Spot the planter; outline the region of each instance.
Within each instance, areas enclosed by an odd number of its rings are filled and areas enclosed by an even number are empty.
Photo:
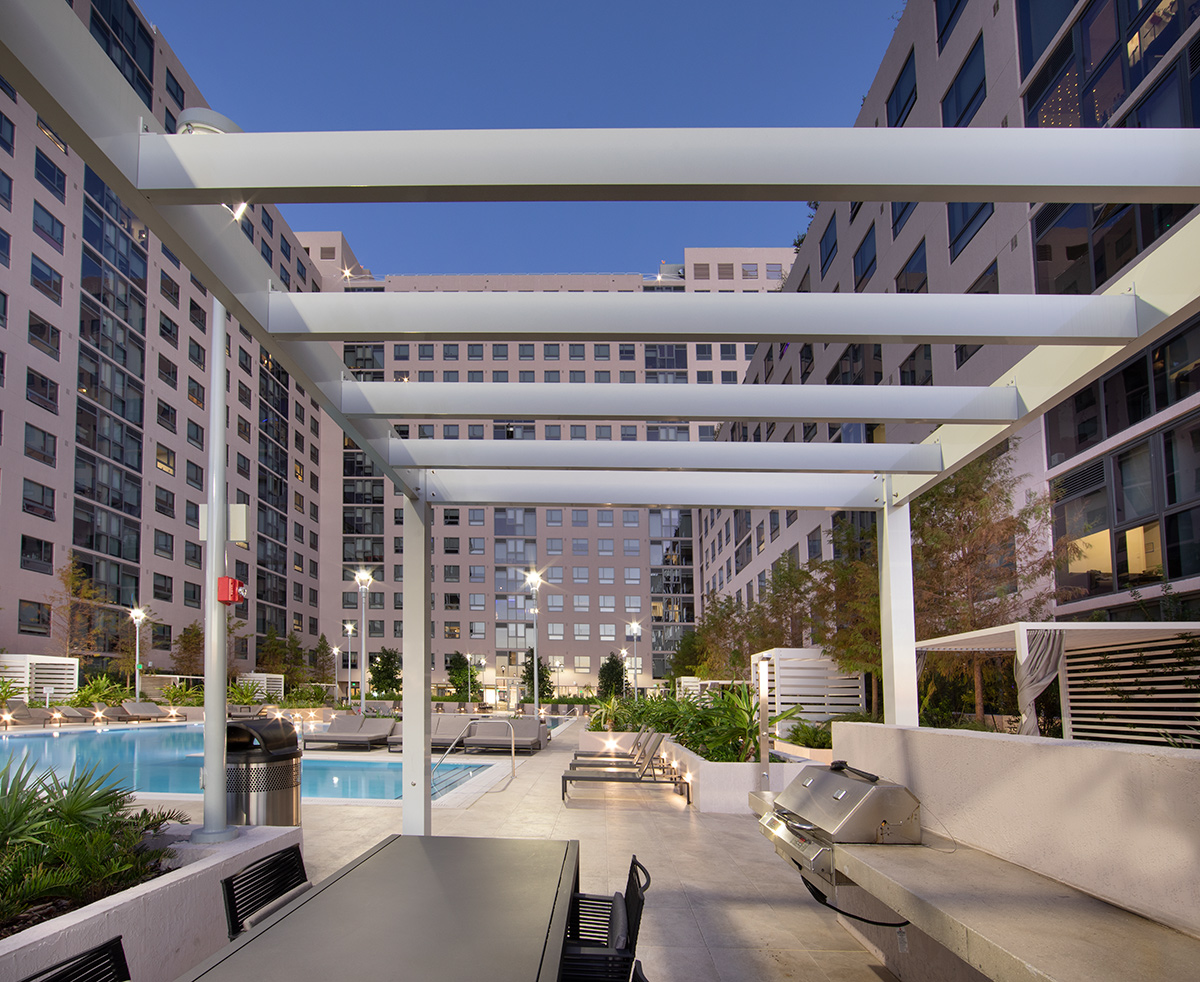
[[[155,879],[0,940],[0,982],[15,982],[120,935],[132,977],[139,982],[170,982],[229,943],[221,880],[261,857],[302,841],[300,828],[259,826],[240,828],[238,837],[230,842],[196,846],[185,840],[174,845],[179,867]],[[171,826],[172,833],[187,835],[188,827]]]
[[[701,812],[749,814],[748,792],[760,790],[759,780],[763,768],[759,762],[711,762],[668,740],[663,745],[666,756],[677,761],[677,765],[692,785],[692,804]],[[772,763],[768,765],[770,791],[782,791],[807,763],[792,763]]]
[[[824,764],[830,764],[834,758],[834,753],[832,749],[813,748],[788,743],[782,740],[774,739],[771,748],[781,753],[806,758]]]

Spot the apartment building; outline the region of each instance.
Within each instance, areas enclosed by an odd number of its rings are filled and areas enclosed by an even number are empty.
[[[443,677],[448,656],[458,651],[484,661],[484,689],[503,702],[516,698],[526,651],[534,645],[534,599],[524,584],[527,571],[538,568],[545,580],[537,599],[537,649],[563,693],[595,686],[600,664],[611,651],[627,650],[629,672],[643,687],[666,674],[672,652],[695,619],[693,517],[690,510],[577,508],[435,508],[432,556],[433,665],[435,681]],[[739,384],[754,348],[741,344],[564,342],[445,342],[344,344],[343,351],[348,376],[367,381],[557,383],[567,385],[676,384]],[[790,249],[686,249],[684,264],[665,264],[658,274],[392,275],[377,278],[363,267],[340,232],[304,232],[298,237],[322,274],[327,289],[354,292],[685,292],[723,288],[760,292],[779,289],[793,257]],[[323,441],[325,458],[343,457],[342,488],[325,486],[323,513],[343,515],[339,581],[323,589],[322,623],[341,618],[345,626],[341,672],[357,677],[361,599],[353,577],[363,567],[372,574],[366,625],[368,657],[402,637],[402,507],[397,493],[356,446],[337,444],[337,433]],[[516,389],[512,417],[493,419],[408,419],[394,423],[397,436],[406,439],[667,441],[716,439],[716,423],[703,421],[537,420],[521,417]]]
[[[148,607],[152,624],[142,642],[143,663],[169,669],[172,641],[187,624],[202,620],[204,546],[198,531],[211,440],[227,441],[228,500],[250,505],[251,541],[229,549],[229,573],[250,584],[250,597],[233,611],[247,626],[232,647],[239,669],[252,667],[256,635],[295,632],[310,648],[325,627],[319,623],[320,438],[331,426],[312,400],[234,320],[211,324],[212,305],[205,286],[149,231],[8,83],[0,80],[0,379],[0,508],[17,519],[0,530],[0,549],[20,563],[11,569],[13,596],[0,610],[0,644],[12,652],[65,653],[62,625],[51,616],[57,571],[74,555],[109,604],[95,613],[110,649],[131,607]],[[74,3],[74,10],[158,121],[172,132],[182,110],[206,105],[194,81],[156,29],[126,0]],[[264,275],[282,290],[319,290],[321,276],[275,208],[250,206],[235,219],[260,250]],[[226,347],[227,426],[223,434],[208,433],[209,356],[213,342]]]
[[[1176,127],[1200,124],[1200,11],[1174,0],[1094,0],[1089,5],[1062,0],[938,0],[907,6],[854,125],[861,126],[1081,126]],[[1055,490],[1055,530],[1082,536],[1085,552],[1060,579],[1075,597],[1057,607],[1058,617],[1124,619],[1157,615],[1162,581],[1192,615],[1200,597],[1200,470],[1200,395],[1194,367],[1200,354],[1200,328],[1193,322],[1065,401],[1019,435],[1015,473],[1027,475],[1031,490]],[[1193,206],[1166,204],[1140,206],[982,203],[820,202],[783,289],[796,292],[1085,293],[1097,291],[1194,214]],[[813,345],[798,339],[792,344],[760,346],[746,374],[748,384],[870,385],[977,384],[988,383],[1027,352],[1025,348],[989,345]],[[765,587],[771,567],[786,552],[799,562],[826,554],[832,514],[782,510],[700,514],[698,570],[704,591],[752,599]],[[760,441],[872,442],[878,428],[868,424],[780,424],[765,420],[722,429],[722,439]],[[888,439],[921,439],[928,431],[911,424],[888,433]],[[861,523],[874,522],[874,512],[838,516]]]

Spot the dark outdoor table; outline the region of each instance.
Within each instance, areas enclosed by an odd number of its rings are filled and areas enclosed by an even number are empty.
[[[329,878],[322,886],[305,894],[180,978],[179,982],[237,982],[272,978],[327,979],[474,980],[478,979],[553,982],[558,976],[572,892],[578,889],[578,841],[457,837],[391,836]]]

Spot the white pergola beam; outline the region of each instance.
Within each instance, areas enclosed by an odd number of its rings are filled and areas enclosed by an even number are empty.
[[[393,439],[390,444],[390,462],[394,467],[425,469],[478,469],[688,472],[696,480],[709,480],[709,472],[732,471],[745,475],[747,482],[755,481],[761,473],[828,473],[871,474],[880,473],[939,474],[942,468],[941,449],[935,445],[907,444],[751,443],[612,441],[425,440]]]
[[[878,509],[884,500],[882,477],[875,475],[823,474],[811,475],[779,474],[754,474],[752,480],[741,474],[716,472],[694,478],[671,472],[640,472],[469,470],[403,471],[409,482],[428,492],[430,502],[443,505],[554,505],[571,506],[793,508],[806,509]]]
[[[925,201],[1200,202],[1200,132],[1187,130],[1085,129],[883,128],[830,128],[465,130],[142,135],[139,150],[139,189],[159,204],[225,202],[662,200],[799,201],[808,200]]]
[[[568,419],[653,420],[661,421],[726,420],[822,421],[843,422],[1010,422],[1022,415],[1022,402],[1015,387],[965,386],[672,385],[627,385],[531,383],[411,383],[345,381],[341,385],[341,411],[349,418]]]
[[[828,293],[746,294],[560,293],[507,292],[295,293],[277,292],[270,294],[268,328],[274,338],[293,341],[548,340],[593,340],[797,342],[1035,344],[1123,343],[1137,336],[1136,299],[1130,296],[1090,296]]]

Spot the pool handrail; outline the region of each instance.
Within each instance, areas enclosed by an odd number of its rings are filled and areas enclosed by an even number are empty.
[[[464,728],[452,741],[434,765],[430,773],[431,783],[433,775],[458,743],[463,739],[471,728],[472,720]],[[515,729],[510,720],[502,718],[496,722],[502,722],[509,726],[511,746],[511,774],[515,779],[515,764],[516,760],[515,753]]]

